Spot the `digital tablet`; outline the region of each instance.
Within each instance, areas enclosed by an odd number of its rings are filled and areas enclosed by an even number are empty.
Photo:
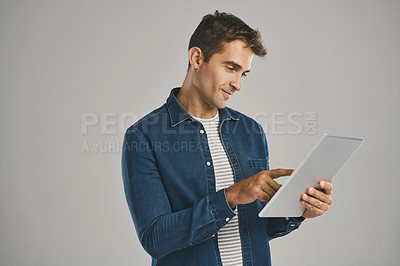
[[[324,134],[311,151],[295,170],[288,179],[260,212],[258,217],[300,217],[304,213],[305,207],[300,202],[301,195],[306,192],[308,187],[320,188],[318,184],[319,180],[325,180],[330,181],[357,150],[364,140],[363,138],[335,136]]]

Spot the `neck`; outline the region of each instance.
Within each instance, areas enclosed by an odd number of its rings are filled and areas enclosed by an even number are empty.
[[[177,96],[178,100],[188,113],[195,117],[202,118],[213,118],[217,114],[218,110],[217,108],[209,106],[202,100],[201,94],[201,89],[196,84],[193,74],[189,71],[185,79]]]

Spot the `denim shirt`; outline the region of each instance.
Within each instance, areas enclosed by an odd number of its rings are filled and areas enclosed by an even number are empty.
[[[183,107],[176,98],[180,88],[175,88],[171,92],[165,104],[144,117],[127,129],[124,139],[122,155],[122,173],[126,198],[140,242],[144,248],[152,257],[152,265],[196,265],[203,266],[222,265],[217,244],[217,233],[235,214],[228,204],[224,189],[216,192],[214,170],[206,133],[201,123],[196,121]],[[221,139],[233,169],[236,183],[263,170],[269,170],[269,155],[266,137],[262,128],[256,121],[232,109],[226,107],[219,110]],[[237,205],[240,236],[242,245],[243,265],[271,265],[269,240],[285,235],[298,228],[303,218],[259,218],[258,213],[267,203],[257,200],[249,204]]]

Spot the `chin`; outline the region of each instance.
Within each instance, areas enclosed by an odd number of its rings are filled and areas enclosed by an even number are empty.
[[[223,109],[227,104],[227,100],[229,99],[221,98],[216,98],[218,99],[214,99],[213,105],[218,109]]]
[[[218,109],[221,109],[225,108],[226,104],[227,104],[227,102],[223,102],[225,103],[222,103],[218,105],[217,106]]]

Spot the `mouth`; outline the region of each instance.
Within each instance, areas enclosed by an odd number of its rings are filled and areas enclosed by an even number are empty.
[[[225,98],[229,99],[233,93],[231,92],[226,91],[222,89],[221,89],[223,94],[225,97]]]

